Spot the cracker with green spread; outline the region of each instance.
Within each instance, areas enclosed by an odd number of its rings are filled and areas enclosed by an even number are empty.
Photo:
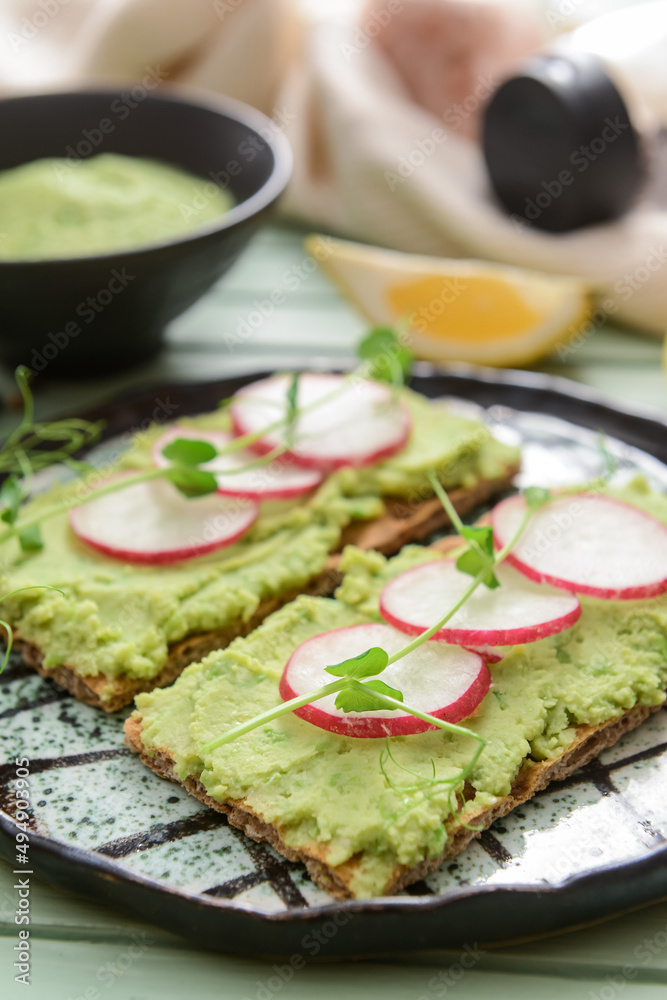
[[[136,693],[171,683],[186,665],[255,628],[267,615],[299,593],[331,593],[339,579],[336,552],[346,543],[390,553],[448,522],[428,483],[427,470],[434,466],[461,514],[507,487],[518,468],[518,452],[494,439],[483,425],[448,412],[444,406],[405,389],[401,393],[414,421],[410,440],[402,451],[382,463],[360,469],[343,469],[329,476],[318,490],[306,500],[264,503],[258,520],[239,542],[209,555],[172,565],[138,566],[110,558],[86,546],[72,533],[66,513],[43,523],[44,547],[40,552],[25,554],[14,540],[3,546],[1,592],[44,583],[63,591],[30,590],[4,601],[3,611],[27,662],[87,702],[111,711],[131,702]],[[119,464],[127,470],[151,467],[151,447],[165,427],[156,427],[138,436]],[[229,417],[223,410],[181,422],[200,429],[229,428]],[[75,488],[70,483],[35,499],[25,513],[50,505]]]
[[[516,648],[492,668],[493,687],[466,726],[483,736],[487,744],[454,803],[446,779],[458,774],[471,758],[470,738],[434,731],[391,739],[392,759],[379,765],[385,741],[338,736],[288,714],[208,754],[200,751],[209,741],[280,703],[278,682],[288,657],[304,640],[331,629],[380,619],[377,599],[384,583],[406,569],[440,555],[437,550],[408,546],[394,559],[349,547],[341,560],[345,577],[334,599],[303,596],[271,615],[254,633],[188,667],[173,687],[138,696],[136,712],[126,721],[127,742],[155,772],[183,784],[194,796],[229,815],[229,821],[256,839],[265,839],[289,858],[304,861],[313,879],[336,896],[365,898],[391,893],[427,874],[464,847],[479,831],[545,786],[587,762],[663,705],[667,680],[667,596],[638,601],[603,601],[582,596],[582,618],[566,632]],[[651,493],[641,479],[621,490],[608,491],[646,509],[667,525],[667,497]],[[408,772],[435,778],[424,786]]]

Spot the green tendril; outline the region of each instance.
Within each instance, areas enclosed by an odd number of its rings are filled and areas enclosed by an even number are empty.
[[[389,787],[398,794],[411,793],[424,793],[423,797],[412,803],[403,809],[395,811],[387,819],[384,825],[384,831],[394,825],[419,806],[424,799],[428,800],[434,797],[442,785],[443,790],[449,785],[447,800],[449,815],[448,819],[453,819],[462,826],[476,832],[482,829],[467,824],[463,819],[464,803],[459,811],[457,801],[458,787],[465,787],[465,778],[462,778],[463,771],[449,778],[437,778],[435,761],[431,757],[432,777],[421,775],[417,772],[401,764],[393,755],[387,737],[386,746],[380,756],[380,769]],[[389,776],[386,769],[386,762],[389,758],[394,765],[402,771],[420,779],[419,783],[410,785],[394,782]],[[431,794],[426,794],[427,789],[431,789]]]
[[[462,818],[465,810],[466,804],[465,799],[461,808],[457,810],[457,803],[452,803],[451,794],[455,792],[453,788],[450,794],[449,803],[451,818],[460,826],[473,832],[480,832],[485,828],[481,826],[474,826],[468,823]]]
[[[410,791],[421,791],[428,787],[436,785],[450,783],[458,778],[437,779],[435,760],[430,758],[432,776],[424,776],[400,763],[392,753],[389,737],[385,738],[385,746],[380,755],[380,768],[387,784],[395,791],[399,793]],[[387,759],[391,761],[396,768],[418,779],[418,783],[410,785],[394,782],[387,773],[386,768]]]
[[[11,654],[13,643],[13,631],[10,625],[4,620],[0,619],[0,626],[6,631],[6,648],[0,666],[0,674],[3,673],[9,660]]]
[[[30,385],[31,371],[23,365],[15,370],[15,380],[23,402],[23,413],[19,424],[6,440],[0,450],[0,473],[18,473],[28,481],[36,471],[70,458],[76,452],[94,443],[99,439],[104,425],[103,421],[93,422],[72,418],[47,423],[34,421],[34,400]]]

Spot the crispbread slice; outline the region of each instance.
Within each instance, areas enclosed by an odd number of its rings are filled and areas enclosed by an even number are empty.
[[[84,676],[68,666],[60,666],[51,669],[43,668],[43,653],[33,644],[17,637],[14,645],[21,653],[25,663],[44,677],[49,677],[84,703],[113,712],[131,703],[137,694],[170,685],[190,663],[197,662],[212,651],[224,648],[237,637],[248,635],[270,614],[302,593],[323,596],[335,588],[340,577],[336,569],[337,557],[331,557],[331,582],[324,571],[305,588],[262,601],[251,618],[238,620],[230,626],[193,635],[172,645],[165,665],[158,675],[148,679],[121,677],[109,678],[103,674]]]
[[[393,894],[437,870],[444,861],[457,855],[495,821],[548,786],[552,782],[562,780],[612,746],[624,735],[643,723],[650,715],[664,707],[637,705],[604,723],[593,725],[583,724],[575,727],[576,735],[568,747],[555,757],[542,761],[525,758],[515,777],[509,794],[498,798],[492,806],[466,813],[465,825],[453,816],[446,823],[448,837],[443,852],[434,858],[427,858],[412,867],[397,865],[386,886],[385,894]],[[243,799],[219,801],[211,797],[196,776],[188,776],[181,782],[174,771],[174,761],[168,748],[157,749],[150,755],[145,751],[142,741],[142,715],[136,710],[125,722],[126,744],[158,775],[181,784],[196,799],[227,816],[229,822],[257,841],[265,841],[290,860],[302,862],[315,882],[337,899],[355,898],[351,888],[356,870],[362,862],[362,855],[358,855],[333,868],[327,861],[326,845],[314,840],[298,849],[285,844],[280,827],[268,822]],[[457,534],[439,540],[431,547],[446,555],[460,547],[461,541]],[[472,786],[466,785],[458,802],[459,808],[474,792]],[[486,515],[478,523],[489,521]]]
[[[271,597],[261,602],[252,616],[245,620],[240,619],[226,627],[188,636],[170,647],[167,661],[160,673],[150,679],[138,679],[121,676],[110,678],[103,674],[83,675],[66,663],[53,668],[43,668],[43,652],[15,631],[14,642],[27,664],[43,676],[51,678],[81,701],[112,713],[131,703],[137,694],[170,685],[189,664],[198,661],[213,650],[225,648],[233,639],[249,634],[270,614],[302,593],[324,596],[333,592],[340,582],[337,557],[334,553],[330,558],[324,570],[302,588]],[[374,520],[353,522],[343,531],[338,550],[350,543],[366,550],[374,549],[388,555],[396,553],[408,542],[422,540],[435,530],[448,526],[450,522],[439,500],[431,499],[413,504],[401,498],[385,498],[385,514]],[[450,497],[459,514],[463,516],[480,504],[509,488],[519,466],[510,466],[502,478],[479,481],[474,487],[451,490]]]
[[[640,724],[661,706],[636,706],[609,722],[594,726],[584,725],[577,727],[577,734],[572,744],[556,758],[541,762],[525,759],[513,783],[510,794],[500,798],[492,806],[467,815],[466,822],[479,828],[475,831],[453,820],[448,823],[448,840],[444,851],[436,858],[428,858],[411,867],[397,865],[386,889],[386,894],[392,894],[433,872],[447,859],[459,853],[496,820],[530,798],[553,781],[561,780],[594,758]],[[227,815],[229,822],[257,841],[265,841],[290,860],[303,862],[313,880],[337,899],[353,898],[350,885],[360,861],[359,854],[336,868],[327,864],[324,844],[313,841],[297,850],[285,844],[280,827],[267,822],[243,800],[218,801],[209,796],[201,782],[192,776],[181,782],[188,792],[203,803]],[[142,727],[140,713],[136,711],[125,721],[126,744],[159,776],[180,783],[174,771],[174,761],[167,749],[159,750],[150,757],[144,750],[141,737]]]

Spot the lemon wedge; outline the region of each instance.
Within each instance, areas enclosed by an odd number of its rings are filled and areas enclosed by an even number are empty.
[[[315,235],[306,238],[305,247],[346,296],[373,324],[406,324],[411,348],[417,357],[435,361],[460,361],[499,366],[528,364],[577,339],[591,312],[591,295],[588,286],[581,280],[479,261],[418,256]]]

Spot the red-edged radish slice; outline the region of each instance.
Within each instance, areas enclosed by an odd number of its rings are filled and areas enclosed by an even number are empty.
[[[468,650],[436,642],[428,642],[386,668],[377,678],[403,693],[405,703],[423,712],[453,723],[459,722],[472,714],[489,690],[491,679],[488,667],[479,655]],[[333,630],[305,641],[294,651],[285,668],[280,683],[280,695],[286,701],[321,687],[335,679],[325,668],[357,655],[372,647],[381,647],[390,655],[407,645],[404,633],[384,624],[367,624]],[[347,713],[335,708],[335,694],[295,710],[295,714],[322,729],[347,736],[370,738],[413,734],[437,728],[405,712],[386,710],[363,713]]]
[[[239,473],[232,471],[257,460],[257,454],[244,449],[220,456],[198,467],[215,474],[218,484],[218,492],[224,495],[243,497],[259,501],[280,500],[295,498],[311,491],[321,483],[324,477],[320,470],[303,468],[285,456],[275,460],[269,464]],[[180,427],[176,425],[164,433],[154,444],[152,454],[154,464],[159,467],[165,467],[170,463],[161,452],[173,439],[184,438],[207,441],[220,451],[234,439],[232,435],[222,430],[199,430],[189,427]]]
[[[536,584],[511,567],[502,564],[494,570],[501,586],[492,590],[481,584],[435,637],[444,642],[465,645],[509,645],[532,642],[567,629],[580,618],[581,608],[577,596],[556,589]],[[435,624],[461,597],[472,581],[470,576],[458,570],[454,559],[440,559],[405,571],[385,585],[380,596],[380,610],[383,617],[394,626],[411,635],[420,634]]]
[[[603,599],[626,600],[647,598],[667,592],[667,528],[651,515],[625,502],[604,495],[583,493],[558,497],[537,510],[533,515],[517,544],[507,558],[525,577],[569,591]],[[520,494],[500,502],[491,513],[496,545],[503,546],[514,535],[525,513],[525,501]]]
[[[257,517],[258,505],[240,498],[232,499],[215,494],[187,499],[169,482],[162,480],[135,483],[70,510],[70,525],[82,541],[111,557],[138,564],[168,564],[204,555],[231,544],[247,531]],[[107,484],[135,474],[125,473],[106,480]]]
[[[407,407],[394,399],[388,386],[368,380],[345,381],[343,376],[335,374],[304,373],[299,379],[297,405],[305,410],[297,419],[290,453],[300,465],[327,470],[348,466],[360,467],[381,461],[398,451],[406,444],[411,428],[411,420]],[[285,415],[287,408],[287,395],[291,382],[290,375],[277,375],[251,384],[237,392],[229,410],[236,435],[260,432]],[[252,447],[259,453],[266,453],[284,441],[284,427],[262,436]]]
[[[480,654],[487,664],[496,664],[502,661],[507,654],[507,650],[500,647],[489,645],[477,645],[465,646],[472,651]]]

